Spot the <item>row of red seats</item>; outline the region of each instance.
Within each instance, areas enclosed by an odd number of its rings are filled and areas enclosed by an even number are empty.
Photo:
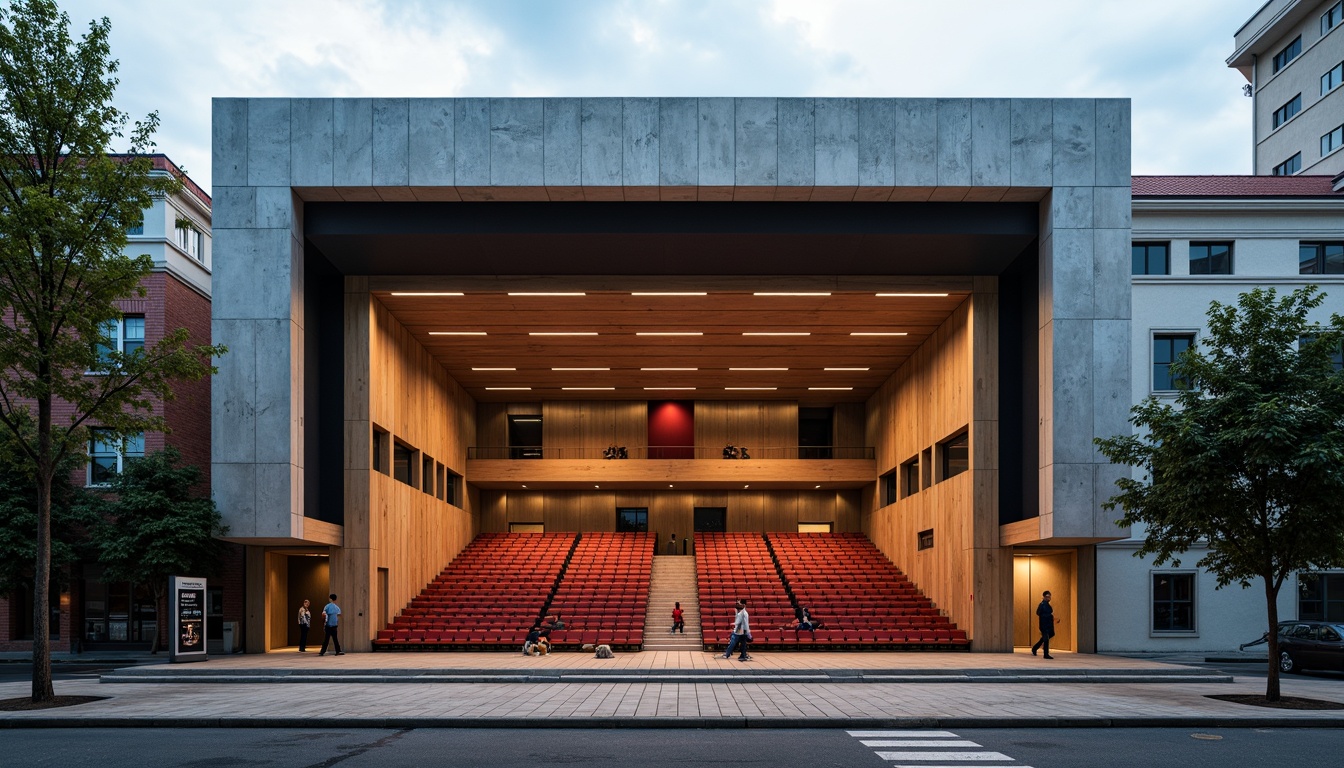
[[[610,645],[614,647],[637,648],[642,645],[651,569],[656,542],[653,534],[598,532],[583,534],[575,548],[547,612],[564,620],[566,628],[550,633],[552,647],[561,648],[589,643]]]
[[[769,552],[760,534],[740,533],[696,533],[697,572],[702,629],[705,648],[716,649],[725,647],[736,615],[735,603],[740,598],[746,599],[755,644],[769,643],[761,632],[766,628],[780,626],[793,616],[793,611],[786,592],[769,558]]]

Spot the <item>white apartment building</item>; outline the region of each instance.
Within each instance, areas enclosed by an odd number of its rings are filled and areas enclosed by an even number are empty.
[[[1238,295],[1256,287],[1275,287],[1284,293],[1314,283],[1328,295],[1319,317],[1344,312],[1344,192],[1333,191],[1330,176],[1267,177],[1263,176],[1216,177],[1134,177],[1132,205],[1132,402],[1150,396],[1174,396],[1167,367],[1173,356],[1205,332],[1209,302],[1234,303]],[[1129,539],[1097,544],[1097,647],[1100,652],[1195,652],[1231,650],[1258,637],[1265,628],[1263,585],[1242,589],[1234,584],[1217,591],[1215,578],[1195,566],[1204,553],[1191,550],[1178,567],[1134,557],[1144,532],[1136,528]],[[1309,618],[1344,620],[1344,573],[1301,575],[1283,585],[1279,608],[1280,619]]]
[[[1344,55],[1344,0],[1269,0],[1234,34],[1235,50],[1226,63],[1245,75],[1253,102],[1252,134],[1253,172],[1258,175],[1336,175],[1344,173]]]

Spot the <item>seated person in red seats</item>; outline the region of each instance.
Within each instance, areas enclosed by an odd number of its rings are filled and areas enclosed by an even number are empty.
[[[523,655],[533,655],[534,648],[539,642],[541,638],[541,626],[534,624],[526,637],[522,651]]]
[[[815,630],[821,626],[821,622],[813,618],[808,607],[801,606],[795,610],[795,619],[780,629],[792,629],[796,634],[800,631],[809,631],[812,635],[812,639],[816,640]]]
[[[548,632],[565,629],[565,623],[557,613],[546,617],[544,629]]]

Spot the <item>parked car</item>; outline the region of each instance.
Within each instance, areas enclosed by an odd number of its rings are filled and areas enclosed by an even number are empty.
[[[1344,671],[1344,624],[1331,622],[1301,620],[1281,622],[1278,629],[1279,657],[1279,669],[1285,673],[1300,672],[1306,669]]]

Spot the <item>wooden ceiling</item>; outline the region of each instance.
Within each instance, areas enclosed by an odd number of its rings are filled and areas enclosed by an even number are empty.
[[[715,399],[776,399],[818,403],[865,401],[970,294],[971,278],[760,277],[465,277],[390,277],[370,278],[372,293],[477,401]],[[640,295],[636,293],[672,293],[705,295]],[[924,295],[880,296],[880,292]]]

